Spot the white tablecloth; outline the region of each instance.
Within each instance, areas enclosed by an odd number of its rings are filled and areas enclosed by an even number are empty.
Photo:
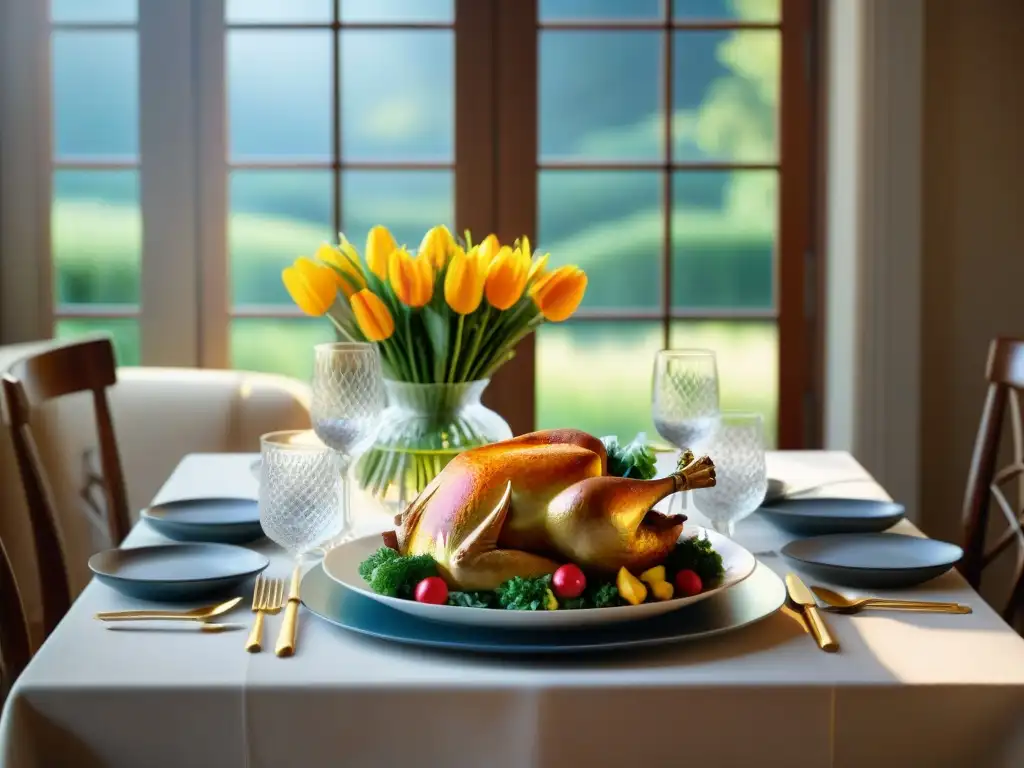
[[[897,614],[826,615],[842,651],[826,655],[785,615],[778,613],[748,628],[710,640],[624,654],[551,659],[471,657],[391,645],[350,634],[302,612],[297,656],[289,659],[243,652],[244,632],[210,635],[176,632],[109,631],[92,617],[96,611],[138,607],[136,603],[93,581],[17,682],[0,722],[0,763],[4,766],[404,766],[843,766],[1024,765],[1024,644],[956,573],[951,573],[906,594],[967,603],[975,609],[969,616]],[[191,455],[180,464],[155,501],[208,495],[255,494],[250,455]],[[769,456],[769,474],[801,485],[860,476],[865,482],[836,484],[821,494],[886,497],[849,454],[833,452],[779,452]],[[786,537],[755,516],[738,525],[736,538],[781,575],[787,566],[775,553]],[[269,575],[286,577],[291,567],[286,555],[263,543],[272,560]],[[142,523],[129,535],[128,547],[162,540]],[[280,616],[268,621],[267,638],[275,638]],[[225,620],[247,622],[251,615],[240,610]]]

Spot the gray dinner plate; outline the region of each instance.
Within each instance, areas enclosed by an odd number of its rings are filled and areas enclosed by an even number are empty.
[[[810,536],[829,534],[869,532],[880,532],[892,527],[904,517],[905,510],[904,506],[893,502],[868,499],[834,498],[792,498],[764,504],[758,511],[761,515],[782,529],[799,535]]]
[[[259,518],[258,502],[254,499],[240,498],[196,498],[178,500],[156,505],[142,511],[141,516],[147,523],[164,536],[180,541],[198,542],[241,543],[257,540],[264,535]]]
[[[962,549],[954,544],[926,538],[892,533],[851,533],[820,536],[792,541],[781,549],[781,554],[807,575],[836,584],[857,588],[872,589],[904,588],[922,583],[943,574],[959,561],[963,554]]]
[[[230,591],[270,565],[268,558],[251,550],[231,545],[214,543],[183,543],[108,550],[93,555],[87,564],[99,581],[128,596],[146,600],[173,602],[203,599]]]
[[[701,602],[657,617],[628,622],[564,629],[528,630],[444,623],[422,619],[394,610],[337,583],[318,565],[305,575],[301,585],[302,601],[309,610],[330,623],[356,633],[397,643],[476,653],[524,654],[572,653],[651,646],[707,638],[750,625],[775,613],[785,603],[785,585],[771,569],[759,563],[751,576],[735,586]]]

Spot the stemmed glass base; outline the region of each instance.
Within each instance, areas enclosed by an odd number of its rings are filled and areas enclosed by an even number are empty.
[[[725,521],[711,520],[711,527],[717,532],[731,539],[734,537],[735,527],[735,522],[731,520]]]

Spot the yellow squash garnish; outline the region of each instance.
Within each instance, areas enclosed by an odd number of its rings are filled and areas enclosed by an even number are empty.
[[[647,594],[647,589],[643,583],[635,577],[623,566],[618,572],[616,580],[616,585],[622,598],[632,605],[639,605],[645,601]]]
[[[544,606],[546,610],[557,610],[559,606],[556,598],[549,588],[545,593],[545,601]]]
[[[672,584],[666,581],[655,581],[650,584],[651,592],[657,600],[668,600],[672,598],[674,593],[674,589]]]
[[[643,572],[640,576],[640,580],[649,584],[652,586],[658,582],[666,582],[666,568],[661,564],[660,566],[653,567]]]

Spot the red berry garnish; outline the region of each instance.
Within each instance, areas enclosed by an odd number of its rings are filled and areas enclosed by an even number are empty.
[[[702,582],[699,575],[695,571],[688,569],[678,571],[675,577],[676,596],[692,596],[700,593],[703,588]]]
[[[447,603],[448,593],[448,589],[446,584],[443,579],[437,576],[433,576],[422,579],[417,585],[415,591],[415,600],[422,603],[441,605]]]

